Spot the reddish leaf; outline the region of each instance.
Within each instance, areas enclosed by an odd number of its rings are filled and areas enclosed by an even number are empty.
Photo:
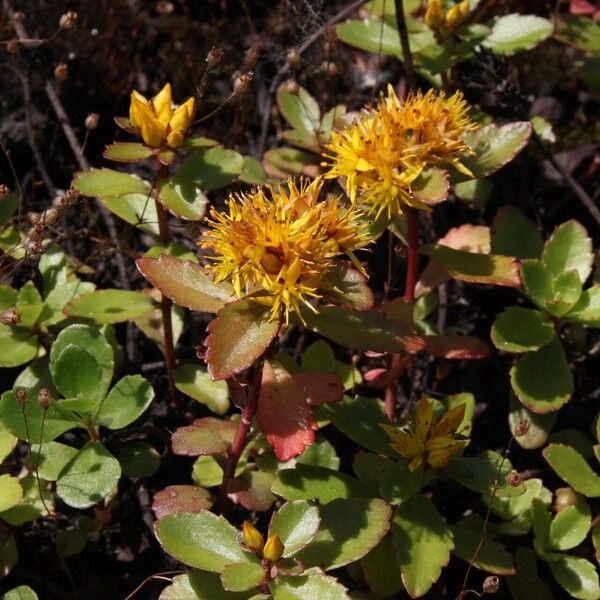
[[[217,419],[213,417],[207,417],[200,419],[196,419],[192,425],[178,428],[173,434],[171,442],[173,452],[178,455],[192,456],[211,455],[219,454],[226,451],[229,447],[235,434],[236,429],[236,425],[230,421]]]
[[[136,261],[136,265],[144,277],[165,295],[178,305],[202,312],[217,312],[227,304],[235,300],[231,286],[225,283],[215,284],[212,279],[199,264],[189,261],[184,261],[166,254],[162,254],[157,258],[142,257]]]
[[[477,337],[473,336],[424,336],[425,342],[425,351],[434,356],[450,359],[479,359],[488,357],[490,352],[489,347],[484,341]]]
[[[182,512],[189,512],[196,513],[211,507],[213,503],[213,499],[209,492],[203,488],[191,485],[174,485],[168,487],[154,495],[152,505],[152,509],[157,520],[167,515]]]
[[[217,317],[206,327],[209,334],[205,341],[206,349],[205,359],[209,373],[214,380],[226,379],[247,368],[264,353],[278,333],[280,325],[280,321],[269,321],[269,308],[255,302],[248,298],[244,298],[225,306],[218,312]]]
[[[385,368],[374,368],[364,373],[363,377],[366,382],[371,386],[379,388],[383,388],[387,385],[388,381],[388,375],[389,371]]]
[[[257,419],[261,429],[274,449],[275,454],[279,460],[284,461],[288,460],[303,453],[306,448],[314,443],[314,431],[317,427],[316,421],[302,389],[295,381],[291,374],[286,371],[279,363],[272,363],[265,361],[263,368],[261,391],[258,401]]]
[[[252,470],[230,480],[228,487],[228,497],[234,502],[241,505],[248,510],[264,512],[268,510],[276,500],[275,496],[271,491],[271,487],[275,480],[274,474]]]
[[[344,391],[344,387],[338,375],[327,373],[299,373],[293,375],[294,382],[299,385],[303,392],[308,403],[315,406],[327,403],[332,403],[339,402],[343,399]]]

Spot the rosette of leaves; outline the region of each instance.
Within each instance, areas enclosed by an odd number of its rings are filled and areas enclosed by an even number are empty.
[[[223,518],[208,512],[171,514],[157,521],[155,528],[157,537],[165,551],[195,569],[187,574],[174,579],[174,583],[162,592],[161,600],[185,597],[197,600],[213,600],[220,597],[229,598],[227,592],[238,593],[239,598],[264,597],[260,594],[270,594],[274,600],[292,598],[327,598],[333,600],[349,600],[346,588],[327,572],[363,558],[383,537],[390,528],[391,508],[381,499],[362,497],[336,499],[322,505],[302,499],[285,502],[272,516],[269,526],[268,538],[277,534],[283,546],[281,557],[275,561],[269,561],[244,547],[241,534]]]
[[[0,426],[13,436],[32,446],[30,473],[34,471],[46,487],[46,482],[56,482],[56,494],[67,504],[75,508],[89,508],[113,492],[123,472],[133,477],[151,474],[158,468],[158,452],[148,444],[135,441],[136,447],[122,446],[118,460],[101,441],[101,426],[110,430],[122,429],[136,420],[148,407],[154,396],[152,388],[148,381],[139,375],[127,375],[112,385],[115,364],[116,344],[110,329],[76,324],[63,329],[52,345],[49,355],[37,359],[17,377],[13,389],[0,395]],[[54,440],[73,428],[87,431],[89,440],[79,449]],[[45,406],[39,402],[39,392],[52,400]],[[23,511],[19,504],[10,509],[18,514]],[[26,477],[36,481],[31,474]]]
[[[600,287],[597,283],[582,289],[591,272],[594,258],[591,241],[585,229],[576,221],[569,221],[557,227],[544,245],[537,229],[513,208],[499,213],[492,227],[492,246],[503,251],[510,251],[521,260],[521,292],[535,307],[513,306],[508,308],[496,318],[491,333],[492,342],[498,349],[519,355],[510,373],[512,390],[523,407],[513,406],[512,428],[520,420],[527,419],[532,421],[538,434],[533,442],[533,433],[522,440],[526,447],[540,447],[545,441],[554,421],[550,414],[556,412],[570,399],[573,392],[573,378],[560,336],[564,327],[600,326]]]

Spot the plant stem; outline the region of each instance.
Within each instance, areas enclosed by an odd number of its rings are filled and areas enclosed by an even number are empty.
[[[407,265],[405,289],[404,299],[408,302],[414,301],[415,297],[415,289],[417,281],[418,269],[419,236],[418,223],[418,213],[415,208],[409,207],[406,210],[408,233],[408,240]]]
[[[403,57],[403,62],[405,69],[407,82],[411,91],[415,92],[417,88],[414,65],[411,51],[406,22],[403,4],[403,0],[395,0],[395,4],[396,18],[398,30]]]
[[[172,401],[177,407],[181,408],[181,400],[177,389],[175,385],[174,376],[175,361],[172,319],[172,301],[164,295],[161,296],[161,308],[164,339],[165,361],[167,371],[170,393]],[[168,244],[171,240],[167,213],[158,199],[160,178],[163,174],[162,165],[157,165],[156,172],[155,197],[154,196],[159,228],[159,239],[164,244]]]
[[[401,355],[397,353],[392,354],[390,359],[389,370],[390,377],[386,385],[385,392],[384,403],[385,413],[390,421],[394,422],[396,418],[396,392],[398,377],[394,375],[399,365],[401,359]]]
[[[223,472],[223,478],[220,491],[219,504],[219,512],[224,513],[228,504],[227,490],[229,482],[234,475],[241,455],[247,444],[248,440],[248,435],[253,417],[256,411],[261,388],[262,376],[262,361],[255,368],[251,383],[232,444],[228,451],[227,460]]]

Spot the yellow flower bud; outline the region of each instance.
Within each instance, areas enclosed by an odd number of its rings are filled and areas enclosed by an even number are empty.
[[[429,0],[426,12],[424,16],[424,21],[431,29],[436,30],[440,27],[444,19],[444,15],[441,0]]]
[[[277,562],[281,557],[284,551],[284,547],[278,535],[279,534],[275,534],[269,538],[266,543],[263,550],[263,557],[271,562]]]
[[[184,138],[182,134],[178,131],[172,131],[167,137],[167,141],[168,145],[172,148],[176,148],[182,144]]]
[[[262,552],[264,545],[264,539],[260,532],[251,524],[247,521],[244,521],[242,527],[243,537],[243,541],[246,547],[251,550],[258,553]]]
[[[447,466],[450,461],[451,457],[450,453],[447,449],[444,448],[432,450],[427,453],[427,462],[432,468],[436,470],[441,469]]]
[[[453,31],[461,25],[467,20],[470,13],[469,0],[462,0],[461,2],[455,5],[446,13],[445,20],[445,25],[449,31]]]

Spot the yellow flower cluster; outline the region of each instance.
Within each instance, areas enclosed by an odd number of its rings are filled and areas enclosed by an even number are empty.
[[[456,430],[464,418],[466,405],[462,404],[450,410],[438,421],[434,413],[431,402],[423,396],[418,402],[414,418],[407,432],[401,430],[395,427],[387,425],[382,426],[391,438],[391,446],[401,455],[410,460],[409,467],[411,471],[417,469],[424,461],[434,469],[443,469],[450,461],[452,456],[468,444],[468,440],[458,439]]]
[[[278,534],[276,533],[269,537],[265,543],[263,536],[250,522],[244,520],[242,528],[242,539],[245,546],[249,549],[270,562],[277,562],[282,556],[284,551],[284,547]]]
[[[452,6],[449,10],[444,13],[442,4],[442,0],[428,0],[427,9],[424,16],[425,23],[442,38],[446,38],[469,18],[470,8],[469,0],[464,0]]]
[[[410,186],[424,169],[431,166],[452,164],[463,173],[473,176],[461,162],[462,158],[473,152],[463,140],[464,134],[476,128],[468,114],[468,106],[460,91],[447,98],[443,92],[431,90],[426,93],[411,94],[404,100],[399,99],[390,85],[387,97],[383,97],[376,108],[367,110],[344,131],[333,132],[325,156],[329,161],[322,165],[330,167],[325,177],[330,178],[343,177],[352,202],[359,200],[379,216],[385,210],[390,217],[401,213],[403,205],[427,210],[426,205],[413,196]]]
[[[133,91],[131,95],[130,114],[130,120],[132,125],[139,133],[148,146],[159,148],[165,145],[175,148],[181,145],[185,134],[190,127],[193,119],[195,101],[193,97],[188,98],[185,103],[173,110],[171,87],[168,82],[158,94],[149,100],[137,91]]]
[[[358,266],[354,251],[365,246],[369,241],[359,214],[355,209],[342,205],[338,199],[331,197],[319,202],[318,198],[323,184],[322,177],[309,182],[301,179],[298,185],[291,179],[284,185],[256,188],[249,193],[229,197],[226,212],[211,210],[208,229],[199,243],[201,247],[214,251],[214,256],[209,257],[212,262],[208,267],[216,281],[231,280],[237,296],[251,295],[252,299],[271,307],[271,319],[278,319],[282,310],[288,323],[290,312],[299,313],[302,304],[314,309],[308,300],[320,298],[319,288],[327,274],[335,268],[337,258],[345,253]]]

